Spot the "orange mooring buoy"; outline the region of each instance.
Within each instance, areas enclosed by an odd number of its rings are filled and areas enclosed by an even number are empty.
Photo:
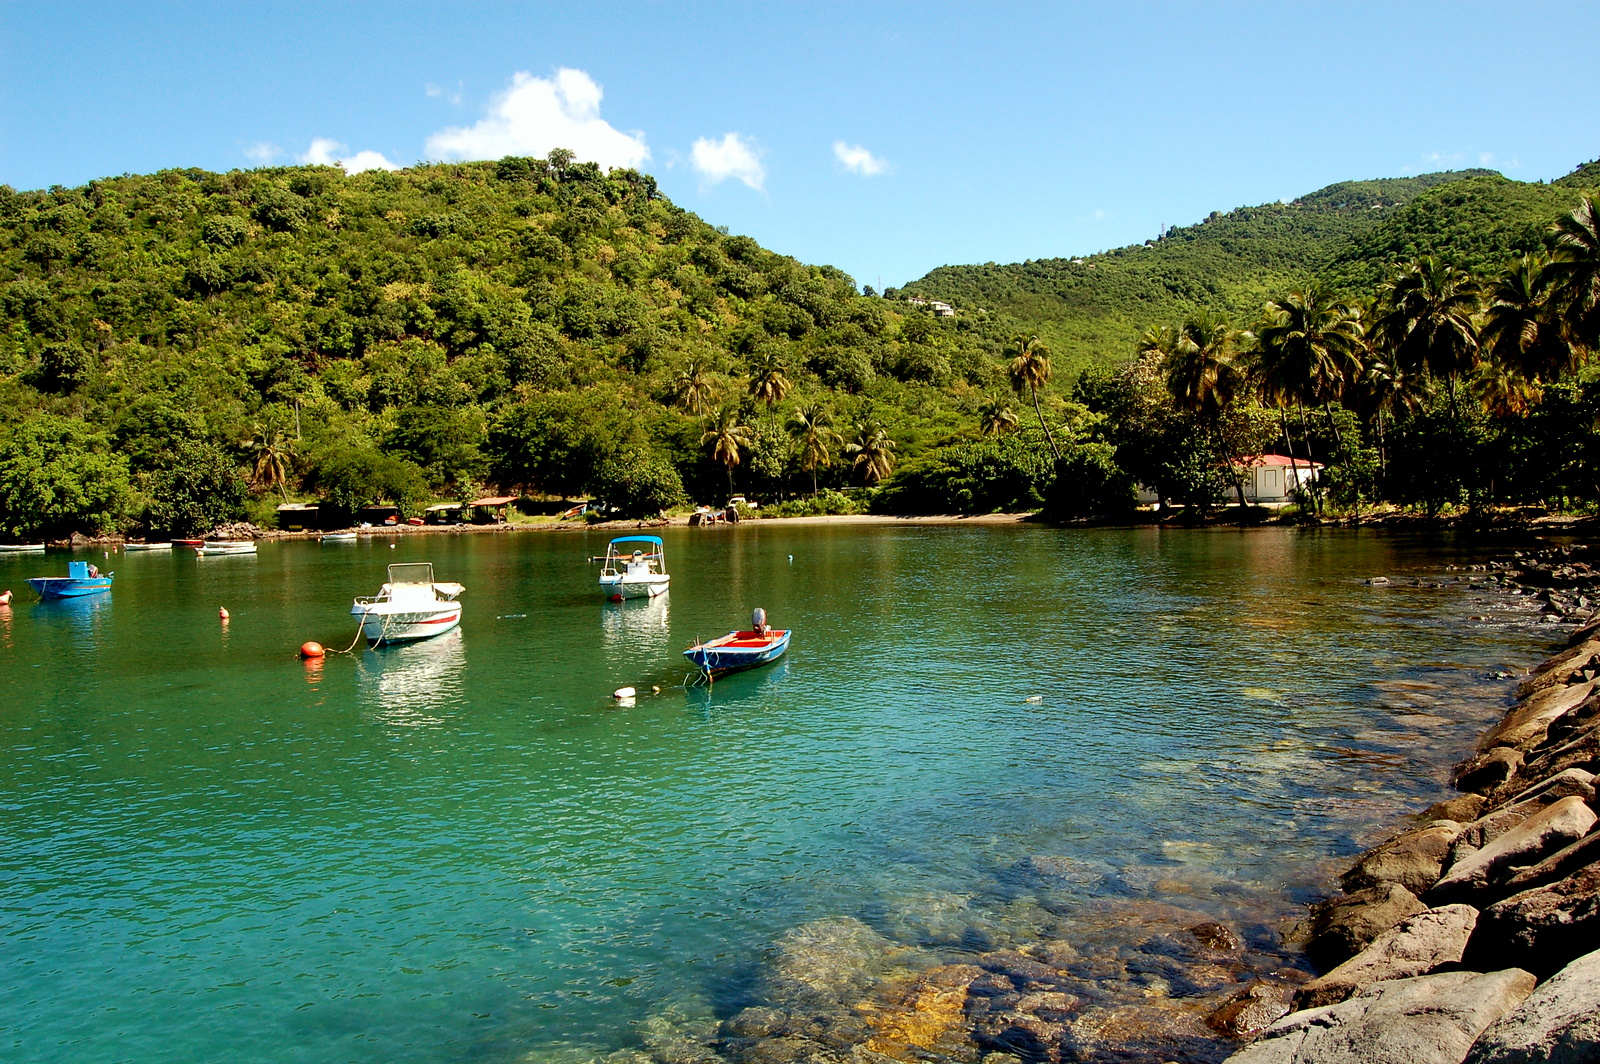
[[[313,641],[309,641],[301,645],[300,652],[301,658],[312,659],[319,659],[324,657],[326,652],[323,646]]]
[[[219,619],[225,622],[230,619],[230,615],[228,611],[225,607],[219,608]]]
[[[12,598],[12,593],[9,589],[0,593],[0,605],[9,605]]]

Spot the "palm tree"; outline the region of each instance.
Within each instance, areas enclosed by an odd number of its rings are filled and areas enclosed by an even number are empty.
[[[1388,362],[1371,355],[1370,351],[1365,367],[1353,390],[1357,411],[1372,419],[1376,429],[1381,477],[1386,477],[1386,421],[1392,421],[1397,411],[1414,412],[1421,409],[1427,393],[1425,379],[1415,374],[1409,374]]]
[[[1242,386],[1243,376],[1237,362],[1242,334],[1224,319],[1209,312],[1202,312],[1184,323],[1173,337],[1161,336],[1165,350],[1162,367],[1168,389],[1177,408],[1190,414],[1205,428],[1211,431],[1229,463],[1229,470],[1235,485],[1237,501],[1242,511],[1245,502],[1237,458],[1231,451],[1221,427],[1222,415]],[[1147,330],[1141,341],[1142,353],[1153,354],[1159,349],[1155,344],[1145,348],[1145,341],[1155,330]]]
[[[1010,406],[1001,399],[991,398],[983,403],[979,408],[978,413],[981,435],[987,437],[998,437],[1006,435],[1015,430],[1018,424],[1018,418]]]
[[[737,406],[730,404],[723,407],[715,418],[709,419],[701,438],[701,446],[710,446],[712,459],[726,466],[728,473],[729,496],[733,493],[732,470],[741,463],[743,451],[751,446],[753,441],[750,428],[740,422]]]
[[[1047,347],[1037,335],[1019,335],[1014,337],[1008,350],[1012,357],[1007,367],[1013,387],[1019,395],[1026,389],[1032,400],[1040,424],[1054,457],[1059,460],[1061,454],[1047,425],[1038,398],[1038,390],[1050,380],[1051,370]]]
[[[840,436],[833,429],[831,415],[825,408],[815,404],[808,404],[797,410],[788,423],[790,433],[800,447],[800,465],[811,474],[813,485],[813,496],[818,492],[816,469],[818,465],[826,467],[832,464],[831,448],[842,443]]]
[[[1514,367],[1491,361],[1480,365],[1471,381],[1471,390],[1487,412],[1498,418],[1520,417],[1528,413],[1542,397],[1542,392],[1537,383],[1529,379]]]
[[[1587,354],[1600,349],[1600,215],[1592,198],[1585,197],[1574,211],[1560,219],[1553,228],[1555,234],[1551,267],[1555,274],[1555,298],[1570,340]]]
[[[1459,378],[1469,375],[1475,366],[1480,345],[1474,320],[1482,301],[1481,287],[1469,274],[1429,254],[1405,266],[1379,289],[1381,308],[1374,325],[1378,347],[1399,367],[1410,372],[1423,372],[1446,383],[1453,418],[1458,416],[1455,385]]]
[[[1515,374],[1530,382],[1555,381],[1565,372],[1576,367],[1577,353],[1563,333],[1550,293],[1557,275],[1547,257],[1540,253],[1523,256],[1492,283],[1488,291],[1488,303],[1479,337],[1481,346],[1501,369]]]
[[[893,470],[895,444],[882,425],[874,421],[866,421],[856,425],[856,438],[845,447],[846,454],[853,456],[853,468],[862,469],[864,482],[870,486],[880,483]]]
[[[755,398],[766,403],[769,410],[786,396],[793,386],[784,374],[784,364],[778,352],[770,349],[757,355],[751,363],[749,381],[749,393]]]
[[[685,410],[697,417],[705,417],[712,408],[713,386],[701,363],[697,361],[691,361],[672,382],[674,395]]]
[[[1360,373],[1363,333],[1359,312],[1334,298],[1318,284],[1292,291],[1266,304],[1254,332],[1258,380],[1263,401],[1279,408],[1282,429],[1295,481],[1300,483],[1285,409],[1296,406],[1304,430],[1304,408],[1308,405],[1324,405],[1340,451],[1344,448],[1331,412],[1331,403],[1342,395],[1345,385]],[[1308,461],[1311,448],[1307,439]]]
[[[267,490],[277,487],[287,502],[286,485],[289,477],[294,451],[293,445],[279,429],[256,425],[253,430],[252,435],[244,444],[252,464],[251,487]]]

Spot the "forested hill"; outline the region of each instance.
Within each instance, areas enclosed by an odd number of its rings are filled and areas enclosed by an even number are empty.
[[[1213,214],[1195,225],[1170,229],[1160,239],[1081,258],[941,267],[901,289],[901,293],[943,300],[971,313],[982,307],[1009,328],[1037,331],[1049,344],[1061,369],[1125,358],[1137,333],[1154,322],[1172,322],[1203,307],[1247,317],[1286,287],[1318,276],[1351,293],[1369,291],[1395,263],[1425,252],[1438,252],[1472,270],[1496,264],[1541,245],[1548,224],[1575,205],[1581,192],[1600,186],[1600,164],[1592,163],[1549,185],[1515,182],[1487,169],[1446,172],[1407,178],[1341,182],[1287,203],[1272,203]]]
[[[180,169],[28,193],[0,186],[0,443],[0,524],[58,500],[47,483],[95,456],[127,467],[113,498],[79,503],[79,516],[24,532],[124,523],[186,523],[179,488],[206,478],[227,483],[232,468],[249,470],[256,491],[362,499],[462,495],[484,484],[556,493],[592,491],[607,461],[623,457],[708,501],[727,490],[728,473],[700,442],[708,418],[730,403],[743,439],[735,481],[773,491],[799,481],[784,420],[798,404],[820,403],[841,432],[882,425],[906,454],[971,422],[984,388],[1004,386],[998,366],[1004,338],[971,319],[944,320],[924,309],[862,295],[840,270],[803,264],[717,229],[664,199],[647,175],[577,163],[558,151],[549,160],[519,159],[345,175],[339,168],[300,167],[224,173]],[[8,475],[60,452],[64,464],[27,482]]]

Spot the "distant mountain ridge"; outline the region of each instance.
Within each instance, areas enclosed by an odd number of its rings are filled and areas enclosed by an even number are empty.
[[[1038,332],[1050,344],[1061,372],[1126,358],[1139,331],[1151,323],[1173,321],[1205,306],[1247,319],[1264,300],[1291,285],[1318,277],[1353,294],[1363,294],[1382,279],[1394,262],[1423,253],[1439,253],[1471,268],[1490,267],[1540,245],[1548,224],[1600,185],[1600,162],[1593,162],[1550,184],[1518,182],[1486,169],[1440,172],[1411,177],[1339,182],[1294,200],[1213,213],[1200,223],[1169,229],[1160,239],[1080,258],[1051,258],[1018,263],[944,266],[901,288],[897,294],[945,300],[964,313],[995,317],[1017,330]]]

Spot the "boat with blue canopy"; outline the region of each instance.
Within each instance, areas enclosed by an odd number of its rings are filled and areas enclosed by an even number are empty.
[[[86,561],[69,561],[67,577],[51,577],[31,578],[26,581],[42,599],[59,599],[76,598],[110,592],[115,573],[100,574],[97,567]]]
[[[764,609],[758,608],[753,611],[752,629],[732,632],[717,639],[697,644],[684,651],[684,656],[697,666],[707,681],[728,673],[753,668],[773,662],[783,655],[790,642],[791,630],[777,630],[768,625]]]
[[[609,544],[606,555],[600,559],[603,563],[598,585],[609,600],[620,601],[629,598],[654,597],[668,591],[670,578],[665,569],[663,541],[660,537],[638,535],[614,538]]]

